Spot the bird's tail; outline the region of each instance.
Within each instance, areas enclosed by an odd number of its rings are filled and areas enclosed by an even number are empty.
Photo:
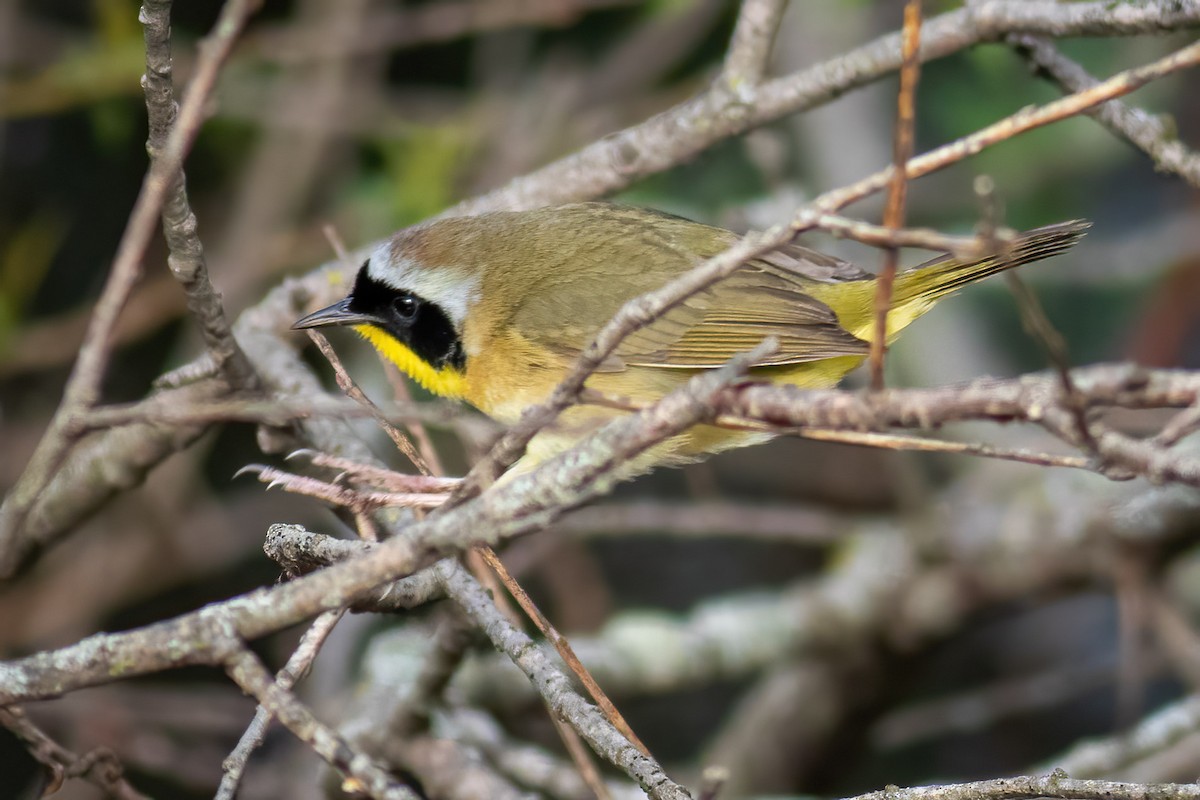
[[[1060,254],[1075,245],[1092,224],[1085,220],[1071,220],[1020,233],[1005,253],[995,253],[974,261],[963,262],[950,255],[939,257],[897,275],[894,293],[894,306],[901,306],[914,301],[926,301],[930,305],[967,284],[1012,268]]]

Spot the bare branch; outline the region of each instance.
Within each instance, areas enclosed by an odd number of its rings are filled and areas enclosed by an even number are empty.
[[[214,800],[234,800],[241,780],[251,755],[262,744],[273,714],[264,706],[260,704],[252,721],[234,749],[222,764],[223,776]],[[290,691],[309,670],[325,640],[342,617],[343,611],[324,612],[307,630],[285,665],[275,676],[275,684],[282,689]]]
[[[197,221],[188,201],[185,173],[180,159],[167,177],[167,188],[161,212],[164,235],[170,251],[168,266],[185,291],[189,311],[199,324],[209,354],[215,366],[235,390],[251,390],[257,387],[257,378],[248,360],[234,338],[220,299],[210,280],[202,245],[197,232]],[[168,148],[178,109],[173,96],[170,16],[172,0],[146,0],[141,7],[140,20],[143,24],[146,55],[146,70],[142,83],[146,100],[149,128],[147,147],[153,165]]]
[[[481,553],[487,563],[500,577],[504,585],[544,637],[551,643],[565,663],[580,680],[591,697],[614,727],[631,743],[647,756],[651,757],[649,750],[631,728],[615,706],[577,657],[568,640],[557,631],[508,572],[499,558],[490,548],[481,548]]]
[[[370,552],[375,545],[366,541],[341,539],[309,531],[297,525],[277,524],[268,529],[263,552],[282,567],[289,577],[295,578]],[[355,612],[394,613],[417,607],[442,598],[443,594],[435,574],[427,568],[383,587],[350,608]]]
[[[1118,136],[1125,139],[1152,159],[1157,170],[1177,175],[1195,188],[1200,188],[1200,156],[1179,140],[1166,120],[1119,101],[1110,101],[1089,114]],[[1042,37],[1015,34],[1006,38],[1030,63],[1038,73],[1057,83],[1067,92],[1078,92],[1093,87],[1097,82],[1082,66],[1061,54],[1053,43]]]
[[[353,748],[332,730],[318,721],[306,707],[287,689],[275,681],[255,655],[246,649],[239,649],[226,658],[228,675],[245,691],[252,696],[299,739],[305,742],[324,759],[352,780],[357,790],[365,792],[377,800],[418,800],[418,795],[407,787],[395,781],[387,771]]]
[[[787,0],[743,0],[720,78],[726,89],[736,95],[750,94],[752,89],[760,84],[766,73],[773,41],[781,18],[787,6]]]
[[[540,648],[498,611],[491,599],[460,565],[445,559],[436,566],[447,594],[454,598],[472,621],[523,671],[553,712],[575,729],[602,758],[621,769],[641,786],[655,800],[684,800],[690,797],[687,791],[670,780],[656,762],[621,735],[598,710],[573,691],[567,678],[551,664]]]
[[[239,470],[239,474],[254,473],[259,481],[271,487],[281,487],[287,491],[320,499],[337,506],[344,507],[358,514],[368,514],[383,508],[436,508],[446,501],[447,495],[443,493],[432,494],[407,492],[401,493],[358,489],[306,476],[293,474],[264,465],[250,465]]]
[[[177,426],[231,422],[249,422],[281,427],[295,421],[321,417],[357,419],[374,415],[370,409],[350,400],[322,393],[310,398],[270,399],[229,399],[222,388],[211,388],[211,381],[189,384],[190,390],[177,389],[155,395],[149,399],[129,404],[108,405],[88,411],[81,418],[80,427],[89,431],[135,424],[168,424]],[[392,403],[379,411],[389,424],[427,424],[444,427],[468,420],[486,428],[495,424],[459,406],[433,401]],[[202,396],[206,392],[216,393],[221,399],[207,400]]]
[[[915,96],[919,78],[920,62],[919,57],[922,10],[920,0],[909,0],[905,6],[902,36],[902,58],[897,113],[894,134],[892,171],[884,214],[884,227],[895,232],[904,226],[907,200],[907,178],[906,167],[912,156],[915,145]],[[897,246],[889,246],[885,251],[883,267],[878,276],[874,301],[875,321],[869,356],[872,389],[878,391],[884,388],[884,357],[888,336],[888,315],[891,309],[893,286],[898,265],[899,252]]]
[[[438,727],[454,738],[480,750],[496,768],[521,784],[542,792],[558,800],[577,800],[595,788],[584,783],[574,766],[563,762],[539,747],[511,739],[490,715],[472,709],[461,708],[448,711],[440,720]],[[645,794],[634,783],[607,781],[605,788],[610,797],[622,800],[644,800]]]
[[[1005,778],[971,783],[924,787],[902,788],[894,787],[857,796],[851,800],[1018,800],[1047,797],[1069,800],[1194,800],[1200,796],[1200,784],[1153,784],[1123,783],[1107,781],[1072,779],[1061,769],[1047,776]]]
[[[431,474],[431,469],[406,434],[390,423],[379,408],[357,385],[350,377],[327,339],[319,331],[310,330],[305,331],[333,368],[338,386],[346,395],[365,408],[402,453],[415,465],[422,474],[427,476]]]
[[[825,231],[837,237],[849,239],[876,247],[887,248],[913,247],[951,254],[957,258],[968,260],[985,256],[994,244],[979,237],[962,237],[948,236],[932,229],[920,228],[895,228],[874,225],[866,222],[832,214],[818,216],[813,224],[812,229]],[[1001,244],[1005,241],[1004,234],[1013,235],[1012,231],[1001,232]]]

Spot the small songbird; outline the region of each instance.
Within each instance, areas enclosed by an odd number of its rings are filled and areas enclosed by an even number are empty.
[[[730,231],[654,211],[595,202],[523,211],[440,219],[400,231],[364,261],[347,298],[296,321],[294,329],[349,325],[394,364],[435,395],[465,400],[502,424],[513,424],[525,408],[546,399],[596,334],[626,301],[659,287],[725,249],[740,238]],[[699,371],[715,368],[773,335],[779,344],[774,353],[750,368],[751,379],[811,388],[831,388],[867,357],[874,329],[875,277],[843,261],[794,243],[746,264],[730,277],[669,310],[655,322],[627,337],[587,382],[594,390],[639,401],[657,400]],[[945,255],[897,275],[887,329],[888,342],[941,299],[975,280],[1065,251],[1077,242],[1090,223],[1073,220],[1019,234],[1006,253],[964,262]],[[624,471],[629,476],[658,464],[681,464],[717,451],[762,440],[765,434],[699,426],[650,450]],[[554,427],[536,436],[518,467],[522,471],[565,449],[620,412],[596,406],[571,408]]]

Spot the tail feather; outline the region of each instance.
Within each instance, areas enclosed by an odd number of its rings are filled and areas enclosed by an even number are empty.
[[[967,284],[1010,269],[1062,253],[1076,244],[1091,226],[1088,220],[1072,220],[1035,229],[1019,234],[1006,253],[990,255],[976,261],[962,262],[949,255],[937,258],[899,274],[896,279],[895,305],[922,298],[931,304]]]

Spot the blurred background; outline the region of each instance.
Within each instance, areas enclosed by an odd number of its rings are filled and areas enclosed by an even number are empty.
[[[186,169],[213,281],[234,317],[287,275],[303,273],[334,257],[321,228],[331,224],[348,246],[357,248],[702,92],[719,68],[737,12],[733,0],[430,0],[426,2],[268,0],[235,49]],[[1193,687],[1153,642],[1122,624],[1120,583],[1075,576],[1034,594],[1002,593],[938,636],[873,640],[827,675],[823,728],[788,744],[778,764],[739,788],[745,792],[848,794],[885,785],[1010,774],[1046,760],[1082,737],[1109,734]],[[0,488],[16,481],[56,404],[146,168],[142,33],[134,0],[0,0]],[[952,495],[963,507],[991,507],[997,485],[1046,488],[1048,471],[787,439],[625,485],[588,523],[519,541],[508,555],[550,616],[568,633],[584,637],[625,611],[688,612],[702,602],[801,585],[848,557],[839,532],[884,520],[900,527]],[[911,223],[966,234],[980,217],[971,182],[981,173],[994,177],[1008,224],[1018,228],[1088,217],[1095,227],[1078,249],[1022,271],[1066,337],[1073,364],[1132,358],[1145,365],[1200,368],[1200,227],[1196,192],[1088,119],[1073,119],[1019,138],[909,187]],[[16,579],[0,586],[0,656],[9,658],[72,642],[90,633],[149,623],[277,580],[279,569],[260,552],[267,524],[289,520],[333,532],[339,523],[319,504],[232,477],[240,466],[262,460],[250,425],[226,425],[167,462]],[[894,77],[710,149],[692,162],[639,183],[617,198],[743,231],[784,221],[805,199],[868,174],[890,162]],[[220,673],[188,670],[83,692],[29,710],[70,748],[112,747],[142,790],[160,797],[208,797],[253,707]],[[891,353],[889,381],[918,386],[1043,369],[1046,357],[1022,328],[1004,282],[995,280],[942,305],[910,330]],[[1060,92],[1033,75],[1010,47],[984,45],[924,66],[918,93],[917,149],[929,149]],[[732,749],[743,711],[774,673],[763,669],[686,687],[614,697],[659,759],[688,770]],[[107,401],[143,398],[154,378],[200,353],[199,338],[157,241],[120,327],[121,346],[104,383]],[[778,76],[821,61],[900,27],[900,2],[792,3],[778,35],[771,71]],[[432,623],[438,609],[399,620],[348,619],[319,662],[308,695],[327,719],[339,719],[358,685],[360,656],[375,630]],[[667,531],[605,536],[605,506],[727,509],[728,529],[699,536]],[[1100,77],[1151,60],[1189,40],[1176,36],[1064,41],[1061,49]],[[312,759],[277,731],[257,763],[303,765],[287,775],[252,766],[244,797],[314,796]],[[1185,72],[1136,92],[1132,103],[1172,116],[1184,142],[1200,143],[1200,80]],[[176,86],[184,86],[219,2],[178,3],[174,13]],[[494,711],[510,733],[558,749],[539,703],[496,701]],[[334,344],[371,395],[387,397],[386,381],[367,347],[341,337]],[[797,534],[742,536],[737,511],[746,508],[795,514]],[[20,744],[0,730],[0,783],[24,787],[36,771]],[[1023,431],[960,426],[945,435],[1045,447]],[[877,270],[879,252],[815,236],[804,240]],[[454,474],[465,470],[472,450],[448,430],[435,438]],[[1054,503],[1102,504],[1108,491],[1102,482],[1054,496]],[[272,666],[283,663],[297,632],[259,643]],[[880,203],[868,201],[849,212],[877,222]],[[62,796],[97,797],[91,788],[72,782]],[[1160,560],[1127,587],[1161,574]],[[1184,565],[1194,556],[1184,545],[1170,555]],[[955,5],[929,2],[930,17]]]

